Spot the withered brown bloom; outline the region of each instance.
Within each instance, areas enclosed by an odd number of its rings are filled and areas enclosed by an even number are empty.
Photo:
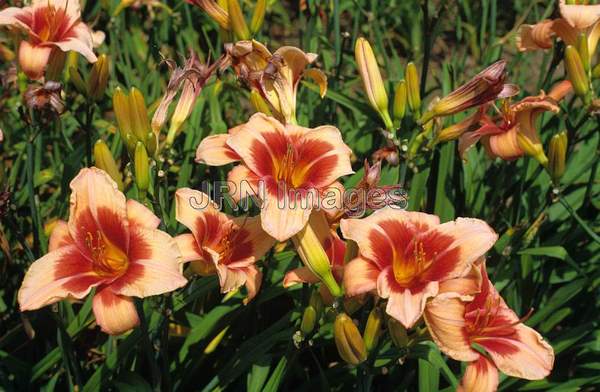
[[[49,81],[40,86],[34,85],[29,86],[27,90],[24,94],[24,100],[27,107],[34,110],[61,115],[65,109],[65,105],[61,97],[62,86],[59,82]]]

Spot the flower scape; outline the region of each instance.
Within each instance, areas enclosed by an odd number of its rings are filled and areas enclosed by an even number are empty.
[[[0,390],[96,391],[131,390],[176,391],[374,390],[421,391],[596,390],[600,384],[600,278],[599,194],[600,64],[596,53],[600,36],[600,5],[592,1],[372,1],[182,0],[154,1],[9,0],[0,4]]]

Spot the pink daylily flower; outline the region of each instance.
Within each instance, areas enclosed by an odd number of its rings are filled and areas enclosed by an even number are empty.
[[[52,51],[56,48],[64,52],[75,51],[81,54],[90,62],[94,63],[97,59],[93,51],[93,39],[92,32],[86,24],[81,21],[81,13],[79,0],[33,0],[32,5],[22,8],[10,7],[0,11],[0,25],[12,26],[23,31],[28,34],[28,39],[21,41],[18,53],[19,64],[24,73],[32,79],[38,79],[42,77]]]
[[[214,136],[204,139],[198,147],[195,161],[216,165],[240,161],[242,163],[229,172],[228,180],[235,185],[234,199],[238,200],[249,192],[260,198],[262,203],[261,209],[262,227],[270,235],[280,241],[285,241],[304,228],[315,205],[329,189],[337,187],[336,181],[339,177],[353,173],[350,161],[351,150],[343,141],[339,130],[332,126],[322,126],[312,129],[290,124],[284,125],[274,118],[258,112],[246,123],[230,130],[227,135]]]
[[[364,219],[342,219],[341,228],[344,238],[352,240],[358,244],[359,256],[347,264],[344,273],[344,286],[347,295],[352,296],[372,291],[382,298],[388,299],[386,312],[401,323],[407,328],[411,327],[420,319],[427,300],[437,295],[441,284],[448,280],[463,276],[470,268],[473,263],[493,246],[498,236],[486,223],[478,219],[460,218],[454,221],[441,224],[437,216],[416,212],[409,212],[386,206]]]
[[[26,274],[18,294],[18,300],[22,311],[34,310],[67,298],[83,299],[94,287],[93,310],[97,323],[105,333],[120,334],[135,327],[139,322],[138,315],[131,297],[144,297],[166,293],[185,285],[187,281],[181,273],[181,256],[176,243],[168,234],[157,229],[160,221],[148,208],[133,200],[128,201],[108,174],[98,168],[84,168],[71,183],[70,215],[68,222],[59,221],[52,232],[49,243],[49,253],[33,263]]]
[[[259,217],[231,217],[219,211],[218,207],[205,193],[187,188],[181,188],[176,191],[176,219],[189,229],[192,233],[179,235],[175,238],[182,253],[184,262],[191,262],[192,270],[201,275],[218,275],[222,293],[227,293],[245,285],[248,293],[245,304],[255,297],[260,287],[262,279],[262,274],[255,264],[274,244],[275,240],[268,235],[262,230]]]
[[[464,296],[465,292],[459,293],[452,291],[459,291],[465,288],[464,282],[458,282],[450,288],[441,291],[439,295],[428,303],[425,309],[424,318],[433,339],[443,352],[454,359],[469,362],[459,388],[462,391],[497,391],[499,379],[498,369],[510,376],[533,380],[540,380],[547,376],[553,368],[554,354],[552,347],[546,342],[538,332],[523,324],[519,318],[506,304],[488,278],[484,262],[472,268],[479,271],[480,290],[469,298]],[[487,355],[473,348],[474,343],[484,349]]]

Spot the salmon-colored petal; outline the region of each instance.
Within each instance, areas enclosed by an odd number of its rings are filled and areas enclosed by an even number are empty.
[[[67,15],[68,16],[74,19],[78,19],[81,13],[79,1],[63,0],[32,0],[32,7],[35,9],[48,7],[46,6],[51,5],[57,8],[65,10]]]
[[[573,27],[579,29],[584,29],[591,26],[600,19],[600,4],[596,5],[570,5],[566,4],[566,0],[561,0],[559,5],[561,16]]]
[[[395,246],[402,243],[408,243],[416,233],[425,231],[439,224],[438,216],[417,212],[408,212],[389,206],[375,212],[366,218],[360,219],[341,219],[340,226],[344,238],[353,240],[358,244],[361,255],[378,264],[381,270],[391,263]]]
[[[97,58],[93,51],[93,47],[92,32],[85,24],[80,22],[75,24],[72,28],[69,37],[61,41],[53,42],[53,44],[65,52],[74,51],[82,55],[91,63],[97,62]]]
[[[246,269],[246,274],[247,276],[245,285],[247,292],[247,297],[242,301],[246,306],[257,294],[260,289],[262,282],[262,272],[254,266],[251,266]]]
[[[600,39],[600,22],[597,22],[591,29],[588,35],[588,50],[590,54],[591,54],[595,53]]]
[[[490,356],[496,365],[501,371],[510,376],[531,380],[539,380],[544,378],[549,375],[554,363],[554,353],[552,347],[544,340],[540,334],[531,328],[522,324],[518,324],[515,328],[515,334],[504,336],[495,336],[488,338],[478,338],[477,343],[483,347]]]
[[[331,219],[336,218],[343,211],[344,207],[344,198],[345,188],[339,181],[335,181],[330,185],[322,189],[321,190],[321,202],[319,208],[326,213],[327,217]]]
[[[61,247],[74,244],[74,242],[70,235],[67,222],[62,220],[58,220],[55,225],[50,236],[49,240],[48,251],[50,252],[55,250]]]
[[[460,384],[457,389],[457,392],[494,392],[498,389],[499,379],[498,371],[494,365],[494,364],[483,356],[479,356],[478,360],[469,363],[466,369]]]
[[[288,271],[285,275],[283,281],[283,287],[287,288],[293,285],[301,283],[307,283],[314,284],[319,282],[320,280],[317,276],[312,273],[308,267],[301,267]]]
[[[287,240],[304,228],[308,221],[313,206],[304,205],[306,199],[301,197],[293,201],[286,193],[279,201],[275,195],[266,195],[262,206],[261,215],[262,226],[265,232],[277,240],[282,242]]]
[[[48,46],[34,45],[27,41],[24,40],[19,44],[18,57],[20,69],[31,79],[36,80],[42,77],[49,60],[52,52],[52,48]]]
[[[247,278],[246,269],[244,268],[230,268],[226,265],[222,264],[217,264],[216,269],[222,293],[227,293],[237,289],[246,283]]]
[[[238,165],[228,172],[228,177],[229,193],[235,202],[238,203],[248,197],[260,195],[260,185],[258,177],[253,173],[244,165]]]
[[[0,11],[0,25],[9,25],[13,26],[18,27],[30,33],[33,17],[32,12],[32,8],[30,7],[19,8],[15,7],[9,7]]]
[[[440,283],[438,296],[447,295],[451,296],[456,295],[460,296],[464,300],[469,300],[473,298],[471,297],[481,291],[482,279],[480,267],[476,262],[466,275],[464,276],[452,279],[446,280]]]
[[[107,173],[97,168],[83,168],[70,184],[72,191],[70,199],[70,214],[68,223],[71,236],[84,254],[90,255],[92,251],[89,247],[90,237],[95,238],[100,233],[113,245],[117,247],[126,254],[129,247],[129,224],[127,218],[126,198],[123,193],[119,191],[117,185]]]
[[[21,311],[35,310],[68,297],[80,299],[86,296],[92,288],[102,283],[104,279],[96,274],[92,268],[92,264],[79,250],[75,245],[67,245],[52,251],[34,262],[28,269],[18,293],[18,300]]]
[[[579,29],[576,28],[570,25],[569,22],[564,19],[560,18],[553,21],[552,29],[557,36],[561,38],[565,45],[576,45],[579,33]]]
[[[211,213],[215,214],[219,212],[218,205],[212,201],[208,195],[202,192],[188,188],[180,188],[175,192],[176,214],[176,220],[184,225],[193,232],[196,231],[198,219],[203,219],[203,215],[206,213]]]
[[[381,274],[378,281],[378,291],[383,298],[383,292],[389,293],[386,309],[387,314],[399,321],[405,328],[409,328],[413,327],[423,314],[427,300],[438,293],[438,282],[430,282],[423,286],[418,288],[394,289],[389,290],[380,286],[385,285],[387,280],[384,274]]]
[[[489,136],[488,143],[488,154],[492,156],[493,158],[498,157],[505,160],[513,160],[524,155],[524,152],[518,144],[517,137],[518,127],[515,126],[506,132],[500,134]]]
[[[432,243],[435,254],[433,264],[423,275],[424,280],[440,281],[464,275],[475,261],[482,257],[494,244],[499,237],[490,226],[482,220],[470,218],[459,218],[454,221],[445,223],[429,230],[421,240],[424,244]],[[426,253],[428,245],[424,245]],[[440,245],[449,239],[451,241]]]
[[[151,229],[156,229],[160,224],[160,219],[148,208],[142,204],[134,200],[130,199],[131,200],[127,200],[127,217],[130,225],[134,226],[139,226]]]
[[[114,294],[109,288],[102,288],[94,295],[93,302],[93,310],[97,323],[105,333],[112,335],[118,335],[132,329],[138,325],[140,321],[134,304],[131,298],[124,296]]]
[[[220,134],[218,135],[212,135],[204,138],[198,146],[196,152],[196,162],[212,166],[220,166],[239,161],[240,159],[239,155],[226,144],[227,139],[231,136],[228,134]]]
[[[552,29],[554,21],[550,20],[545,20],[533,25],[522,25],[519,29],[519,35],[517,38],[517,47],[520,51],[524,51],[542,49],[547,49],[551,48],[553,44],[552,39],[554,32]]]
[[[183,262],[187,262],[199,260],[203,260],[203,257],[199,248],[197,242],[195,238],[192,234],[184,234],[174,237],[174,238],[181,253]]]
[[[456,297],[443,296],[439,296],[428,302],[424,311],[424,319],[432,338],[442,352],[454,359],[462,361],[475,361],[481,355],[471,348],[469,337],[466,331],[466,322],[464,317],[465,309],[465,303]]]
[[[348,263],[344,269],[344,286],[345,292],[348,296],[352,296],[376,290],[377,286],[377,281],[381,271],[376,264],[362,257],[358,257]]]
[[[176,241],[164,231],[148,229],[141,227],[134,227],[131,232],[131,244],[129,252],[129,266],[125,274],[110,284],[111,290],[117,294],[128,296],[143,297],[161,294],[175,290],[185,285],[187,281],[182,274],[182,258]]]
[[[251,258],[252,262],[256,261],[265,255],[272,247],[275,243],[275,239],[269,236],[262,228],[260,216],[248,217],[243,216],[233,219],[234,223],[239,227],[238,231],[235,235],[232,252],[231,251],[230,262],[234,262],[246,258]]]

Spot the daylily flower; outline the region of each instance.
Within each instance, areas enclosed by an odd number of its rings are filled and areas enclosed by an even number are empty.
[[[312,227],[314,227],[315,231],[326,253],[330,263],[333,276],[339,284],[343,281],[344,262],[345,258],[346,246],[345,242],[339,237],[334,227],[331,227],[323,211],[314,211],[310,218]],[[314,274],[307,265],[287,272],[284,277],[283,286],[286,288],[299,283],[306,283],[315,284],[320,282],[319,277]],[[322,298],[325,303],[331,304],[334,298],[325,285],[321,285],[319,289]]]
[[[566,4],[566,0],[560,0],[559,6],[561,18],[550,20],[544,20],[534,25],[521,25],[517,39],[517,46],[520,51],[526,51],[551,48],[553,44],[552,40],[555,35],[562,39],[566,45],[576,45],[579,34],[586,34],[590,56],[594,53],[600,38],[600,5]]]
[[[157,229],[160,221],[148,208],[133,200],[126,200],[124,194],[119,191],[115,182],[104,172],[96,168],[84,168],[71,183],[70,215],[68,222],[59,221],[52,232],[49,243],[49,253],[33,263],[26,274],[18,294],[18,300],[22,311],[34,310],[67,298],[82,299],[94,288],[93,309],[98,325],[108,334],[120,334],[136,326],[140,321],[131,297],[144,297],[166,293],[186,285],[186,280],[181,273],[181,256],[176,243],[168,234]]]
[[[441,284],[450,279],[461,277],[479,257],[492,247],[498,236],[486,223],[478,219],[460,218],[454,221],[441,224],[437,216],[416,212],[409,212],[386,206],[364,219],[342,219],[341,228],[344,238],[352,240],[358,244],[359,256],[346,265],[344,273],[344,285],[347,295],[352,296],[368,292],[375,292],[379,297],[388,299],[386,312],[409,329],[420,319],[427,300],[437,295]]]
[[[0,25],[8,25],[24,31],[29,36],[27,40],[21,41],[18,54],[19,64],[24,73],[32,79],[38,79],[42,77],[52,51],[57,49],[64,52],[75,51],[81,54],[90,62],[96,62],[96,57],[92,50],[93,46],[92,33],[88,26],[81,21],[81,14],[79,0],[33,0],[32,5],[22,8],[10,7],[0,11]]]
[[[427,304],[424,315],[430,334],[442,352],[454,359],[469,362],[459,388],[463,391],[495,391],[498,386],[498,369],[510,376],[533,380],[544,379],[553,368],[554,354],[552,347],[546,342],[538,332],[523,324],[521,319],[507,306],[488,278],[483,261],[475,269],[479,269],[480,291],[470,298],[463,294],[473,294],[472,290],[468,293],[463,291],[470,286],[460,282],[456,282]],[[484,349],[487,355],[473,348],[474,343]]]
[[[181,188],[176,191],[176,219],[191,230],[192,234],[182,234],[175,238],[183,255],[184,262],[191,262],[191,269],[202,276],[218,274],[222,293],[227,293],[245,285],[248,293],[244,303],[253,299],[261,286],[262,274],[255,264],[274,244],[275,240],[266,234],[261,228],[259,216],[233,218],[219,211],[218,207],[205,193],[187,188]]]
[[[277,119],[284,123],[296,124],[296,98],[298,85],[303,76],[307,76],[311,78],[319,85],[321,98],[326,94],[327,86],[327,78],[323,72],[315,68],[305,69],[316,60],[317,55],[312,53],[306,53],[296,47],[286,46],[280,48],[272,54],[264,45],[256,41],[245,40],[232,44],[227,44],[226,49],[228,56],[227,60],[223,63],[222,68],[226,67],[229,63],[233,66],[238,78],[248,85],[250,89],[257,90],[267,103]]]
[[[332,126],[322,126],[312,129],[289,124],[285,126],[275,119],[258,112],[246,123],[230,130],[228,134],[210,137],[203,140],[198,147],[196,161],[213,165],[222,165],[240,160],[242,163],[229,172],[228,181],[235,185],[233,196],[237,201],[251,193],[262,202],[261,209],[262,227],[270,235],[280,241],[285,241],[302,230],[308,221],[311,212],[330,188],[337,186],[336,181],[339,177],[353,173],[350,161],[351,150],[343,141],[339,130]]]
[[[481,140],[489,156],[493,158],[498,157],[505,160],[513,160],[525,154],[517,139],[518,133],[524,135],[533,145],[541,145],[535,123],[538,116],[546,110],[557,114],[560,110],[556,99],[565,95],[562,83],[556,90],[547,95],[542,91],[540,95],[527,97],[514,104],[504,101],[500,109],[501,113],[497,116],[492,118],[484,114],[480,120],[481,127],[476,130],[463,133],[460,138],[458,147],[460,154],[464,159],[467,150],[477,142]]]

